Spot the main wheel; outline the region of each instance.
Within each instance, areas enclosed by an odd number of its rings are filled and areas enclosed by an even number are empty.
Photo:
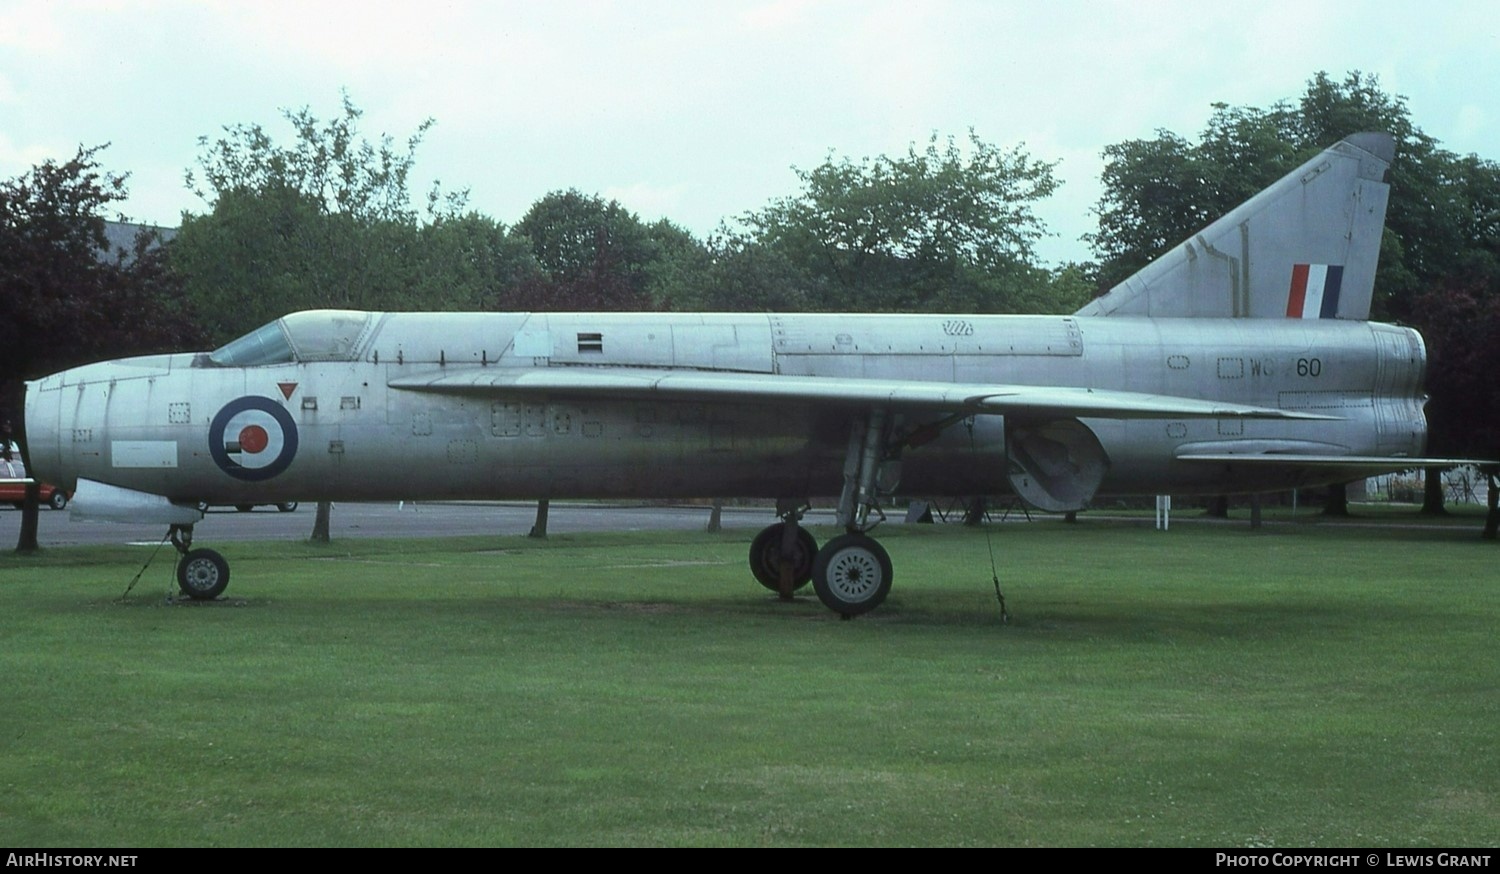
[[[62,510],[67,506],[68,498],[66,494],[60,489],[55,489],[50,496],[48,503],[53,510]]]
[[[211,600],[217,598],[226,589],[229,582],[229,565],[219,552],[209,549],[193,549],[180,558],[177,568],[179,586],[183,593],[196,600]]]
[[[752,541],[749,554],[749,565],[757,581],[771,591],[780,593],[781,548],[786,523],[776,523],[762,530]],[[814,537],[805,529],[798,526],[793,558],[792,587],[794,591],[803,587],[812,580],[812,569],[818,546]]]
[[[862,534],[845,534],[830,541],[817,553],[812,570],[814,588],[823,605],[847,618],[865,613],[879,606],[886,599],[892,584],[893,570],[888,554],[875,540]]]
[[[292,512],[296,510],[299,505],[295,500],[291,502],[278,503],[276,507],[279,512]]]

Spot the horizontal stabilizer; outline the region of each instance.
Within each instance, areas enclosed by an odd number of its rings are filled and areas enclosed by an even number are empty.
[[[917,381],[643,369],[554,367],[538,369],[486,369],[401,377],[388,383],[394,389],[451,394],[489,396],[547,395],[693,401],[790,402],[1051,418],[1154,419],[1161,418],[1221,418],[1329,420],[1337,417],[1198,399],[1123,391],[1068,387],[942,383]]]

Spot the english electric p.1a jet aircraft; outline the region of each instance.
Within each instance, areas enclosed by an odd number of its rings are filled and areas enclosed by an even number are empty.
[[[75,493],[74,514],[165,523],[179,551],[178,582],[192,598],[215,598],[229,582],[229,567],[217,552],[190,546],[200,504],[266,503],[311,498],[332,500],[743,497],[775,498],[781,520],[756,536],[749,554],[753,576],[785,597],[810,580],[823,604],[846,617],[876,608],[892,587],[892,561],[870,533],[893,492],[931,496],[1016,495],[1047,512],[1082,509],[1096,494],[1245,493],[1335,482],[1424,464],[1424,342],[1413,329],[1368,322],[1394,146],[1389,135],[1365,132],[1331,147],[1072,316],[297,312],[210,352],[149,356],[86,365],[27,384],[29,453],[37,474]],[[836,495],[841,534],[820,547],[798,522],[810,496]]]

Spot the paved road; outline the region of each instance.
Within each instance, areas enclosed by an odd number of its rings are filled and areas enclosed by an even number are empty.
[[[337,503],[331,518],[331,536],[337,538],[433,537],[475,535],[526,535],[535,519],[535,503],[518,502],[393,503]],[[611,531],[667,530],[700,530],[706,527],[710,510],[705,506],[655,506],[616,504],[554,503],[550,510],[548,529],[553,534]],[[258,540],[298,540],[308,538],[314,521],[314,506],[307,503],[294,512],[284,514],[268,506],[244,514],[227,507],[213,509],[195,531],[200,545],[210,546],[215,542]],[[165,535],[165,526],[70,520],[70,513],[43,509],[40,514],[39,542],[43,547],[88,544],[155,543]],[[746,531],[747,542],[754,532],[776,520],[770,507],[754,508],[724,508],[721,526]],[[1234,520],[1205,519],[1198,510],[1183,510],[1172,515],[1172,524],[1202,524],[1249,525],[1245,512],[1237,509]],[[21,514],[6,505],[0,508],[0,550],[16,543]],[[1403,529],[1429,527],[1433,524],[1414,518],[1338,522],[1342,526]],[[805,522],[812,525],[833,525],[831,509],[809,512]],[[1005,513],[997,510],[991,522],[1025,522],[1029,518],[1020,511]],[[1150,517],[1117,517],[1150,527]],[[1117,519],[1106,512],[1091,512],[1088,519]],[[902,515],[891,512],[888,524],[900,524]],[[1267,520],[1267,526],[1294,524]],[[1036,515],[1036,519],[1054,520],[1060,517]]]
[[[332,537],[422,537],[493,534],[522,535],[531,529],[535,516],[535,503],[407,503],[403,508],[394,503],[339,503],[331,515]],[[710,508],[553,503],[550,508],[548,531],[555,534],[598,531],[689,530],[706,528]],[[214,508],[194,532],[203,545],[227,541],[305,539],[310,534],[314,519],[314,504],[304,504],[296,512],[284,513],[265,506],[243,514],[231,508]],[[44,510],[40,512],[39,543],[43,546],[156,542],[165,534],[165,525],[70,520],[69,512]],[[771,508],[724,508],[722,527],[753,531],[776,521]],[[7,507],[0,509],[0,548],[17,540],[21,514]],[[831,513],[810,513],[809,524],[831,523]]]

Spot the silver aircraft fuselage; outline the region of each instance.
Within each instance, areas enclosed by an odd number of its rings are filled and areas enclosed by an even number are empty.
[[[1257,493],[1445,461],[1424,458],[1423,341],[1414,330],[1368,322],[1396,144],[1390,135],[1369,131],[1332,145],[1071,316],[415,313],[313,311],[289,314],[212,352],[127,359],[77,368],[28,384],[26,426],[34,471],[76,493],[74,514],[164,522],[179,552],[178,583],[192,598],[216,598],[228,584],[228,563],[214,550],[190,548],[199,502],[239,504],[313,500],[606,497],[763,497],[776,499],[778,517],[750,543],[753,577],[785,598],[810,581],[823,604],[846,618],[875,609],[891,590],[893,563],[870,532],[897,495],[970,497],[1012,492],[1044,511],[1077,511],[1100,494]],[[834,497],[841,534],[821,546],[797,521],[811,497]]]
[[[1103,447],[1107,468],[1097,492],[1115,494],[1263,491],[1351,477],[1348,468],[1204,461],[1193,456],[1257,455],[1417,457],[1424,451],[1423,343],[1413,329],[1342,320],[1154,319],[1141,317],[689,314],[302,313],[285,320],[298,347],[292,360],[255,361],[253,355],[217,361],[202,353],[127,358],[57,373],[29,385],[26,424],[35,471],[69,490],[82,478],[190,503],[251,503],[301,500],[622,497],[797,497],[839,494],[852,422],[868,403],[694,393],[663,394],[526,384],[535,374],[593,376],[617,369],[728,376],[742,384],[810,377],[874,381],[1066,387],[1199,399],[1309,415],[1304,419],[1226,417],[1079,418]],[[1011,490],[1004,415],[979,415],[944,425],[951,412],[904,405],[898,396],[887,404],[894,428],[912,432],[934,423],[935,439],[901,451],[900,494],[919,496],[1000,494]],[[319,318],[341,318],[344,336],[324,349]]]

